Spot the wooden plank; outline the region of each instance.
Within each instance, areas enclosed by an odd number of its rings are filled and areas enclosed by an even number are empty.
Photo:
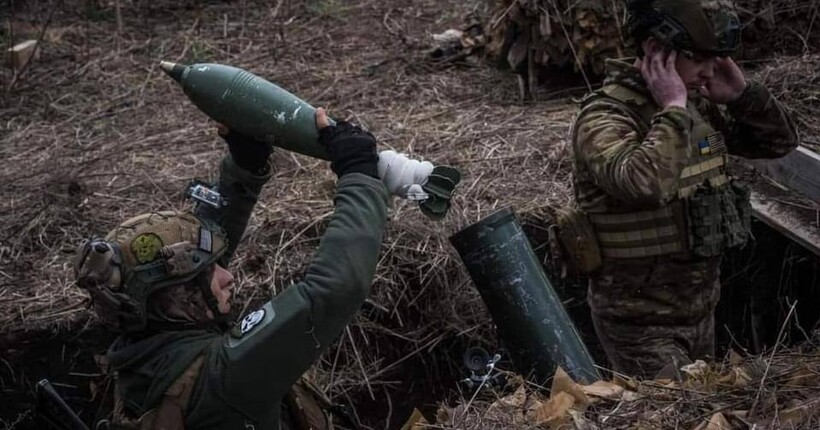
[[[763,198],[760,194],[753,192],[751,199],[753,212],[753,216],[773,228],[780,232],[816,255],[820,257],[820,229],[816,222],[807,222],[807,220],[798,216],[795,212],[795,208],[775,200]]]
[[[820,155],[800,146],[788,155],[779,159],[769,160],[748,160],[750,164],[765,175],[779,183],[799,192],[813,201],[820,203]]]

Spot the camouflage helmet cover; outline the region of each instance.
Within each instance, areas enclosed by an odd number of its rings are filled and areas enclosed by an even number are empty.
[[[730,0],[631,0],[629,4],[629,16],[627,24],[629,34],[634,36],[642,32],[656,39],[662,44],[679,51],[690,57],[696,54],[711,56],[725,56],[732,55],[740,45],[741,26],[733,4]]]
[[[129,219],[113,230],[104,238],[95,238],[84,241],[77,250],[74,267],[78,286],[89,291],[97,314],[105,324],[119,331],[133,332],[143,330],[147,324],[147,302],[150,295],[160,289],[190,281],[206,270],[222,256],[227,248],[227,239],[220,227],[213,223],[193,215],[167,212],[145,214]]]

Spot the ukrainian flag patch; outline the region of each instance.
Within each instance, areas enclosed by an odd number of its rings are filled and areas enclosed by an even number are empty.
[[[711,153],[709,141],[705,138],[701,139],[698,143],[698,147],[700,152],[700,155],[708,155]]]

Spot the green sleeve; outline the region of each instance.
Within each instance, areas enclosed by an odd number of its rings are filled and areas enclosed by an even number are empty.
[[[217,209],[201,204],[197,209],[197,215],[206,217],[218,222],[226,232],[228,240],[228,249],[221,260],[221,264],[226,267],[233,255],[244,233],[253,210],[259,198],[261,190],[271,177],[271,173],[263,176],[257,176],[237,166],[229,153],[221,160],[219,180],[217,188],[219,192],[228,203],[226,207]]]
[[[648,129],[638,121],[638,115],[617,104],[599,100],[584,108],[574,126],[572,147],[574,152],[576,166],[587,171],[590,179],[609,195],[624,202],[657,206],[674,197],[682,169],[687,165],[690,155],[688,147],[693,124],[691,117],[685,109],[677,107],[666,108],[655,114]]]
[[[251,313],[225,338],[220,355],[224,397],[250,417],[259,417],[270,413],[271,402],[279,400],[295,382],[318,358],[340,334],[359,309],[368,295],[376,267],[384,227],[387,217],[387,191],[380,180],[361,174],[347,174],[340,179],[334,201],[336,208],[303,281],[285,290],[262,308],[264,316],[260,317],[260,311]],[[256,318],[252,327],[241,328],[255,313]]]
[[[727,137],[727,146],[730,153],[748,158],[774,158],[781,157],[795,149],[798,144],[798,134],[792,117],[785,107],[777,100],[765,86],[752,82],[739,99],[727,105],[727,128],[724,132]]]

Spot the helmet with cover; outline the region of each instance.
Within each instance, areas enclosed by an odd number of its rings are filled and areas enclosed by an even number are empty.
[[[79,247],[75,259],[75,273],[78,286],[88,291],[98,317],[113,330],[124,332],[137,332],[147,329],[149,317],[149,298],[154,294],[168,287],[194,282],[200,285],[206,302],[211,309],[215,309],[215,300],[209,289],[213,264],[222,256],[227,248],[227,239],[222,229],[213,222],[192,215],[169,212],[159,212],[140,215],[124,222],[105,237],[85,240]]]
[[[741,26],[733,4],[728,0],[631,0],[628,4],[627,32],[636,42],[639,48],[643,40],[651,36],[666,47],[677,50],[690,58],[699,55],[708,57],[732,55],[740,45]]]

